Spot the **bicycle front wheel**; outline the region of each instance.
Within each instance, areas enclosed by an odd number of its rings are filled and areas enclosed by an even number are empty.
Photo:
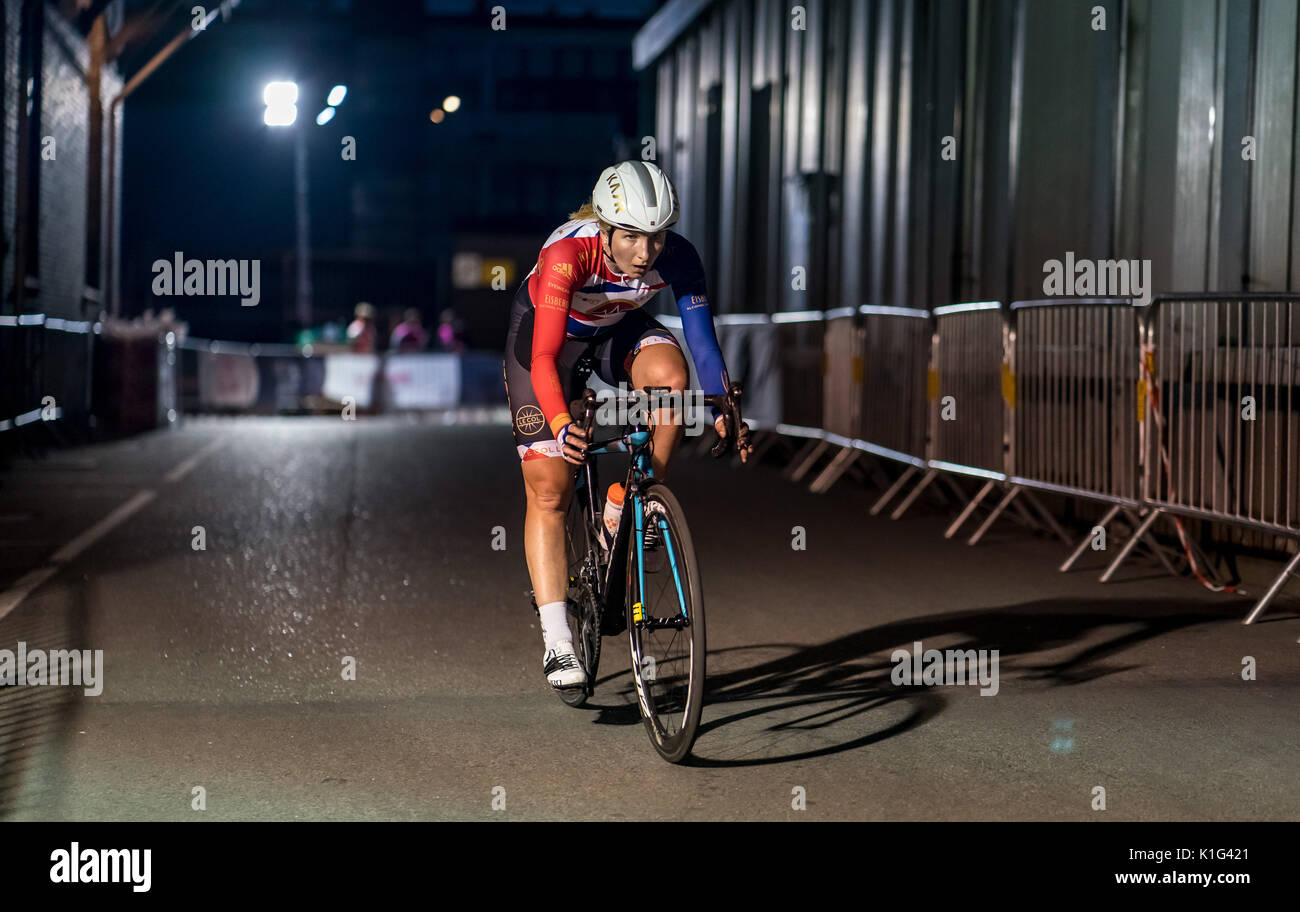
[[[638,547],[635,540],[628,544],[627,608],[633,677],[644,722],[652,744],[664,759],[675,764],[688,755],[696,737],[702,711],[706,671],[706,633],[704,600],[695,548],[679,502],[667,488],[658,483],[647,488],[641,499],[648,547]]]

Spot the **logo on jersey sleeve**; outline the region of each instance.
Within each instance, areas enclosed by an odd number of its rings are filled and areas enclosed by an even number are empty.
[[[552,270],[556,273],[571,281],[575,278],[575,271],[572,263],[562,262],[557,262],[552,265]]]

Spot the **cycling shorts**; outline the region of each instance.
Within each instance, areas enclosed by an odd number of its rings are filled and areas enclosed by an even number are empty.
[[[521,460],[563,456],[536,397],[530,373],[535,312],[524,281],[512,304],[503,368],[515,442]],[[633,360],[642,348],[655,344],[670,344],[681,350],[671,333],[641,308],[626,313],[617,323],[595,336],[565,340],[555,361],[566,402],[572,401],[581,391],[575,390],[576,370],[580,357],[589,352],[595,372],[604,382],[616,387],[621,383],[632,385],[629,371]]]

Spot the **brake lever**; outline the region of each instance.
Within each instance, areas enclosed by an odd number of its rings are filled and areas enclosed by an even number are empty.
[[[585,437],[590,443],[591,433],[593,429],[596,409],[596,393],[590,388],[585,388],[582,397],[582,407],[583,411],[582,422]]]
[[[723,456],[734,446],[738,444],[739,432],[743,422],[741,405],[742,391],[740,384],[733,382],[725,396],[724,414],[730,426],[726,437],[722,437],[710,450],[711,455],[716,458]]]

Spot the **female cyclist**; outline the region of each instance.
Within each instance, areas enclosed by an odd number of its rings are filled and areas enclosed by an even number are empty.
[[[701,260],[689,241],[669,229],[679,218],[677,195],[666,175],[655,164],[632,160],[604,169],[588,202],[547,238],[536,264],[519,289],[513,304],[503,367],[526,493],[525,550],[545,643],[543,665],[549,684],[560,689],[583,686],[586,674],[575,657],[566,612],[567,580],[565,518],[576,477],[571,464],[581,464],[588,443],[567,410],[574,396],[574,368],[581,356],[589,353],[599,376],[610,385],[657,386],[683,392],[690,375],[682,352],[671,333],[640,308],[669,285],[682,315],[684,331],[705,395],[723,394],[729,381],[712,322]],[[682,435],[681,418],[667,407],[656,412],[652,462],[655,477],[661,478]],[[748,426],[742,425],[739,438],[742,460],[750,456]],[[715,430],[724,437],[729,430],[715,409]]]

